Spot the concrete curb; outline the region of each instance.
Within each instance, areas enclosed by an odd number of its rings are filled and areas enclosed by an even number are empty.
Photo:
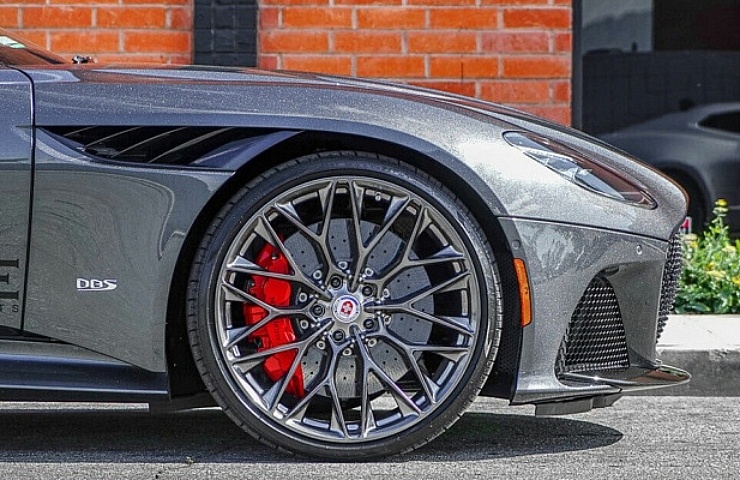
[[[665,364],[684,369],[692,374],[692,381],[687,385],[645,392],[645,394],[656,395],[725,396],[740,396],[740,315],[673,315],[669,319],[657,347],[658,358]]]

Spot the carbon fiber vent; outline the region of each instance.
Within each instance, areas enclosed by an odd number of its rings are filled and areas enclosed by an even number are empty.
[[[612,286],[604,275],[597,275],[588,285],[573,314],[565,336],[562,341],[555,367],[556,374],[591,371],[620,370],[630,367],[626,342],[626,335],[616,295]]]
[[[668,319],[668,314],[672,311],[679,285],[679,280],[683,266],[682,249],[681,239],[679,234],[675,234],[670,241],[667,256],[667,260],[664,268],[661,289],[659,313],[657,325],[657,332],[656,341],[660,338]]]
[[[48,132],[58,136],[73,148],[94,156],[110,160],[125,162],[184,165],[231,142],[256,136],[261,133],[245,129],[216,127],[154,127],[132,126],[90,126],[86,127],[46,127]]]

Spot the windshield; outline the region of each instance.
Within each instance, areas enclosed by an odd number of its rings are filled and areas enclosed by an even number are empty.
[[[43,65],[68,63],[64,59],[25,40],[5,30],[0,29],[0,64],[8,66],[22,66]]]

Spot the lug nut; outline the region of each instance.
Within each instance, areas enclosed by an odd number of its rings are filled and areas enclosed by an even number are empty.
[[[373,295],[374,291],[371,285],[366,285],[364,287],[363,285],[361,292],[365,297],[369,297]]]
[[[340,330],[336,330],[338,331],[333,332],[332,336],[335,341],[340,342],[344,339],[344,332]]]
[[[375,324],[374,320],[369,318],[363,322],[363,326],[368,330],[374,328]]]
[[[318,305],[314,305],[311,309],[311,313],[316,317],[319,317],[323,315],[325,311],[324,307],[321,305],[316,304]]]
[[[331,287],[336,289],[340,287],[341,287],[342,283],[341,277],[335,276],[331,278],[330,283]]]

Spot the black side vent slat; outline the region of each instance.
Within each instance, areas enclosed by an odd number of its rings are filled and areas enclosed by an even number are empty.
[[[660,338],[667,322],[669,313],[673,310],[674,302],[678,291],[681,272],[683,267],[682,246],[680,235],[677,233],[672,238],[669,244],[666,263],[664,268],[661,288],[660,305],[657,325],[656,340]]]
[[[136,143],[124,147],[115,154],[110,157],[111,159],[124,158],[145,158],[151,155],[153,151],[161,150],[162,145],[169,145],[172,141],[173,137],[175,138],[186,128],[180,127],[146,137]]]
[[[626,335],[616,295],[612,286],[605,276],[597,275],[588,285],[573,314],[565,336],[562,341],[555,367],[556,375],[568,373],[623,370],[629,367],[629,360],[626,342]]]
[[[120,162],[186,165],[211,152],[231,142],[263,134],[266,132],[247,129],[216,127],[184,127],[180,126],[162,127],[136,126],[102,126],[80,127],[45,127],[48,132],[57,136],[71,147],[94,157]]]
[[[161,163],[163,159],[174,156],[178,151],[186,151],[213,138],[226,133],[233,129],[231,128],[224,128],[205,133],[192,139],[191,139],[172,148],[149,160],[149,163]]]

